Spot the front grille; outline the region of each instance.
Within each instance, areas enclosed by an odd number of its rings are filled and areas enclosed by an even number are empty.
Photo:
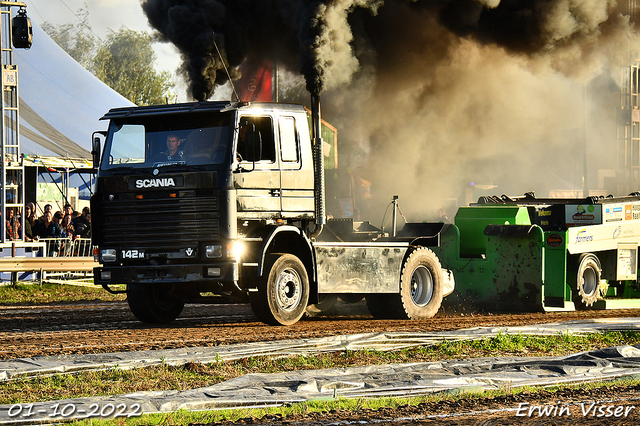
[[[192,197],[165,198],[156,193],[156,197],[139,200],[126,197],[120,197],[111,201],[103,200],[103,205],[100,230],[102,244],[106,246],[131,247],[175,248],[181,245],[191,245],[195,242],[217,238],[219,234],[219,200],[218,196]]]

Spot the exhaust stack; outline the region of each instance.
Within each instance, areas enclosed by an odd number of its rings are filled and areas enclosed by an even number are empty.
[[[311,95],[312,126],[314,149],[314,157],[315,179],[314,183],[315,199],[315,210],[316,220],[314,229],[310,233],[310,238],[315,238],[320,235],[326,222],[325,182],[324,169],[323,141],[321,135],[321,120],[320,99],[319,95]]]

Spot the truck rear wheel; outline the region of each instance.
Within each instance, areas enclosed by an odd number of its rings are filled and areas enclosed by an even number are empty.
[[[274,325],[290,325],[295,323],[302,317],[306,310],[309,297],[309,282],[306,270],[302,263],[296,256],[289,254],[272,255],[266,269],[268,274],[258,287],[258,291],[250,294],[250,301],[253,312],[263,322]]]
[[[580,258],[577,270],[576,281],[576,287],[574,290],[574,304],[577,309],[588,309],[597,301],[600,290],[601,270],[600,264],[596,256],[592,254],[584,254]]]
[[[127,301],[131,311],[138,320],[145,323],[166,323],[175,320],[183,310],[184,302],[179,298],[175,294],[172,290],[173,285],[156,285],[130,284],[127,296]]]
[[[441,266],[436,254],[426,248],[421,248],[412,252],[407,258],[403,266],[400,278],[400,294],[379,295],[367,295],[367,303],[370,311],[375,318],[407,319],[423,319],[433,317],[440,308],[443,298],[443,279]]]

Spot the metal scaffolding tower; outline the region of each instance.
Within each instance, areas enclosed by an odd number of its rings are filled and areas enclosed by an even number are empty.
[[[17,1],[0,1],[0,65],[2,69],[2,95],[0,121],[0,127],[2,131],[0,139],[0,149],[2,153],[2,174],[0,185],[1,212],[4,219],[0,221],[1,242],[4,243],[8,240],[23,240],[24,236],[23,232],[11,239],[7,232],[7,219],[9,215],[9,210],[13,209],[15,216],[21,218],[20,229],[24,230],[23,202],[24,198],[24,168],[21,155],[19,129],[20,121],[17,66],[13,64],[12,13],[12,8],[19,7],[21,11],[25,10],[27,4]]]
[[[620,101],[618,113],[617,136],[617,167],[616,178],[618,195],[626,194],[640,190],[640,63],[640,50],[625,49],[623,54],[625,63],[629,65],[620,69]],[[638,15],[638,0],[627,0],[627,13],[632,24],[640,22]]]

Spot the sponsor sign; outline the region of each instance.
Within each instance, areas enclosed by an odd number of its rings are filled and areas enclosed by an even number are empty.
[[[549,234],[546,238],[546,244],[551,247],[559,247],[563,245],[564,241],[564,239],[562,235],[558,234]]]
[[[63,196],[59,187],[54,183],[47,183],[39,182],[37,185],[37,194],[36,199],[39,204],[43,205],[48,203],[52,204],[56,203],[59,204],[63,204]],[[7,202],[17,203],[17,197],[13,197],[14,194],[8,190],[7,193]],[[16,191],[15,195],[17,195]]]
[[[621,222],[627,219],[627,205],[620,203],[613,204],[609,204],[604,206],[604,223]],[[628,207],[631,208],[630,204]]]
[[[612,237],[613,238],[615,239],[620,237],[622,233],[622,228],[623,227],[619,226],[614,229],[614,231]]]
[[[565,205],[565,222],[567,226],[576,226],[596,224],[602,224],[602,205],[596,204],[581,204],[579,205]]]
[[[574,242],[576,244],[589,242],[593,242],[594,240],[594,236],[586,229],[582,229],[576,234]]]
[[[572,227],[567,230],[566,239],[567,250],[572,254],[608,250],[616,250],[620,243],[632,243],[638,246],[640,235],[640,222],[636,221],[624,221],[598,225],[594,225],[582,227]]]

